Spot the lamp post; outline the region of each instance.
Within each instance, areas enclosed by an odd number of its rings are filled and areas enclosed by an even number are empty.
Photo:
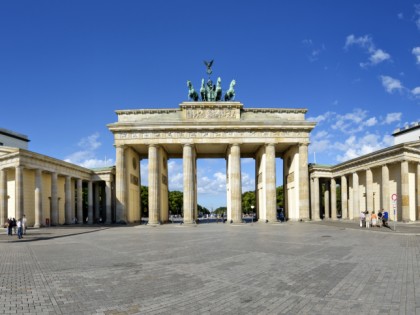
[[[252,205],[250,206],[252,211],[251,216],[252,222],[253,224],[253,218],[254,214],[253,209],[254,209],[254,205]]]

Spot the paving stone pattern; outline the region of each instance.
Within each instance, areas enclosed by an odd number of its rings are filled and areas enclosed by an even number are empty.
[[[22,240],[8,236],[2,231],[0,235],[0,314],[420,314],[420,272],[419,259],[420,225],[405,225],[396,232],[382,228],[366,230],[358,228],[357,223],[315,222],[307,223],[289,222],[281,224],[204,224],[189,227],[183,225],[107,227],[103,226],[30,229]]]

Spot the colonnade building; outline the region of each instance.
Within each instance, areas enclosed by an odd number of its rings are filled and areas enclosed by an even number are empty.
[[[416,123],[401,129],[397,129],[393,134],[395,142],[393,146],[370,153],[334,166],[327,166],[315,164],[309,164],[311,200],[311,216],[312,220],[327,219],[358,219],[362,211],[377,212],[384,210],[389,212],[390,220],[407,222],[420,220],[420,124]]]
[[[0,225],[3,226],[8,218],[22,218],[25,214],[28,226],[37,227],[88,222],[90,224],[102,217],[107,224],[115,221],[112,211],[115,206],[115,198],[113,198],[115,181],[115,167],[92,170],[24,149],[29,141],[26,136],[2,129],[2,142],[10,146],[0,146]]]
[[[142,212],[147,215],[151,226],[169,221],[168,189],[168,160],[172,158],[182,158],[183,168],[183,215],[185,225],[197,221],[197,160],[201,158],[224,158],[226,162],[226,190],[227,218],[230,223],[242,222],[241,197],[242,193],[241,172],[241,158],[253,158],[255,162],[255,187],[257,220],[263,222],[277,222],[276,189],[276,160],[283,159],[282,179],[285,215],[290,220],[357,219],[360,211],[385,209],[389,211],[391,220],[406,221],[420,221],[420,154],[419,125],[395,132],[396,145],[332,166],[308,164],[309,136],[316,124],[305,119],[306,109],[274,108],[245,108],[241,102],[184,102],[174,109],[148,109],[116,110],[117,121],[107,126],[113,134],[116,151],[116,166],[100,169],[89,169],[27,150],[28,137],[0,128],[0,224],[4,224],[8,217],[21,218],[25,213],[29,226],[36,227],[87,222],[91,224],[101,218],[104,223],[135,223],[140,221]],[[148,209],[141,209],[140,190],[141,181],[140,164],[141,159],[148,159]]]

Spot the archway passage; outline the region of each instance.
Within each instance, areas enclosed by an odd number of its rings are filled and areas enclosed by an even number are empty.
[[[241,158],[255,158],[258,219],[267,222],[277,221],[276,192],[276,158],[279,157],[286,161],[283,168],[283,181],[286,193],[285,204],[290,220],[309,219],[309,199],[307,157],[307,146],[309,142],[309,134],[316,124],[305,120],[306,109],[244,109],[240,102],[185,102],[180,105],[180,109],[153,109],[117,111],[118,122],[107,126],[113,132],[117,149],[116,178],[117,220],[135,221],[138,210],[132,202],[131,194],[139,193],[134,186],[140,181],[130,180],[139,176],[139,170],[133,167],[139,159],[148,158],[149,210],[149,224],[157,224],[168,221],[168,173],[167,169],[168,158],[182,158],[183,170],[183,202],[184,224],[194,223],[197,218],[197,158],[225,158],[226,165],[227,220],[234,222],[242,222],[241,196],[242,192],[241,171]]]

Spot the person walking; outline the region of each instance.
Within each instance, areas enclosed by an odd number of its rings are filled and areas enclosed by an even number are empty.
[[[373,210],[371,215],[372,227],[376,227],[377,225],[377,219],[378,219],[376,214],[374,210]]]
[[[360,227],[364,227],[363,226],[365,222],[365,212],[361,211],[363,212],[360,212]]]
[[[18,219],[17,224],[16,222],[17,227],[17,231],[18,239],[21,239],[22,237],[22,219]]]
[[[368,229],[370,228],[371,216],[369,212],[370,211],[366,211],[365,220],[366,224],[366,228]]]
[[[27,220],[25,215],[24,214],[22,220],[22,224],[23,234],[27,235],[26,234],[27,224]]]
[[[384,211],[382,216],[382,220],[383,226],[388,227],[389,227],[388,224],[388,212],[386,211]]]
[[[12,218],[9,218],[7,221],[7,223],[8,235],[11,236],[12,234],[13,222]]]

